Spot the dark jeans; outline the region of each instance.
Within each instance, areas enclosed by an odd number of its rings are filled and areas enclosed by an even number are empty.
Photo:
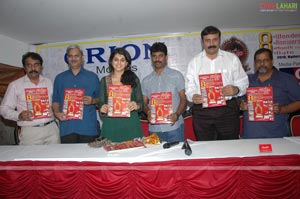
[[[99,136],[97,135],[90,136],[84,135],[80,135],[76,133],[73,133],[65,136],[61,136],[61,143],[88,143],[94,141],[95,141],[95,139]]]
[[[208,108],[202,108],[202,105],[194,105],[192,109],[193,122],[193,126],[195,134],[197,141],[219,140],[223,140],[238,139],[239,137],[240,122],[239,119],[239,107],[237,102],[235,98],[234,99],[226,101],[227,105],[218,107]]]

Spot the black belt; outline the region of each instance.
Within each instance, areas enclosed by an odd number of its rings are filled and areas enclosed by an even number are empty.
[[[41,127],[46,126],[54,122],[54,120],[41,124],[32,126],[33,127]]]

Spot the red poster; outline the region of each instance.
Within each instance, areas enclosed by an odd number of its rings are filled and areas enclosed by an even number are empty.
[[[65,89],[64,97],[63,112],[65,114],[66,118],[67,119],[82,120],[83,118],[83,103],[84,89],[83,89],[67,88],[69,89]]]
[[[170,92],[161,92],[157,93],[152,93],[150,97],[150,103],[151,119],[150,123],[155,124],[171,123],[172,122],[167,119],[167,116],[173,113],[172,106],[172,93]]]
[[[272,87],[250,87],[252,88],[247,88],[246,94],[247,94],[248,117],[249,122],[250,121],[274,121],[273,104],[273,96]]]
[[[221,73],[215,73],[213,74],[205,74],[199,75],[200,91],[204,101],[202,105],[203,108],[212,107],[225,106],[226,104],[225,95],[224,97],[221,93],[221,90],[223,86],[222,76]]]
[[[130,111],[128,107],[129,101],[130,103],[131,91],[131,86],[129,85],[109,85],[108,88],[108,102],[109,108],[108,113],[108,117],[130,117]]]
[[[27,107],[27,110],[31,111],[33,114],[33,118],[36,119],[44,118],[48,118],[51,116],[50,113],[50,109],[48,92],[47,88],[25,88],[25,95]]]

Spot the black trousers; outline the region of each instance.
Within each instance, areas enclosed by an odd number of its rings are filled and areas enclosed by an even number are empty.
[[[223,140],[238,139],[239,137],[240,122],[239,119],[239,106],[237,101],[234,97],[233,99],[226,101],[226,106],[215,107],[209,108],[202,108],[202,104],[198,105],[194,104],[192,108],[193,123],[193,127],[197,141],[219,140]]]
[[[61,136],[61,143],[88,143],[94,141],[95,141],[95,139],[99,136],[97,135],[91,136],[76,134],[78,133],[73,133],[65,136]]]

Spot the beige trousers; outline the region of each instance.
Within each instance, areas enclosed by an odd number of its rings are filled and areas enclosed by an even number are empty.
[[[56,123],[54,122],[51,123],[45,126],[39,127],[21,127],[21,131],[19,136],[20,142],[19,144],[22,145],[41,145],[52,144],[56,144],[60,143],[60,140],[59,129]]]

